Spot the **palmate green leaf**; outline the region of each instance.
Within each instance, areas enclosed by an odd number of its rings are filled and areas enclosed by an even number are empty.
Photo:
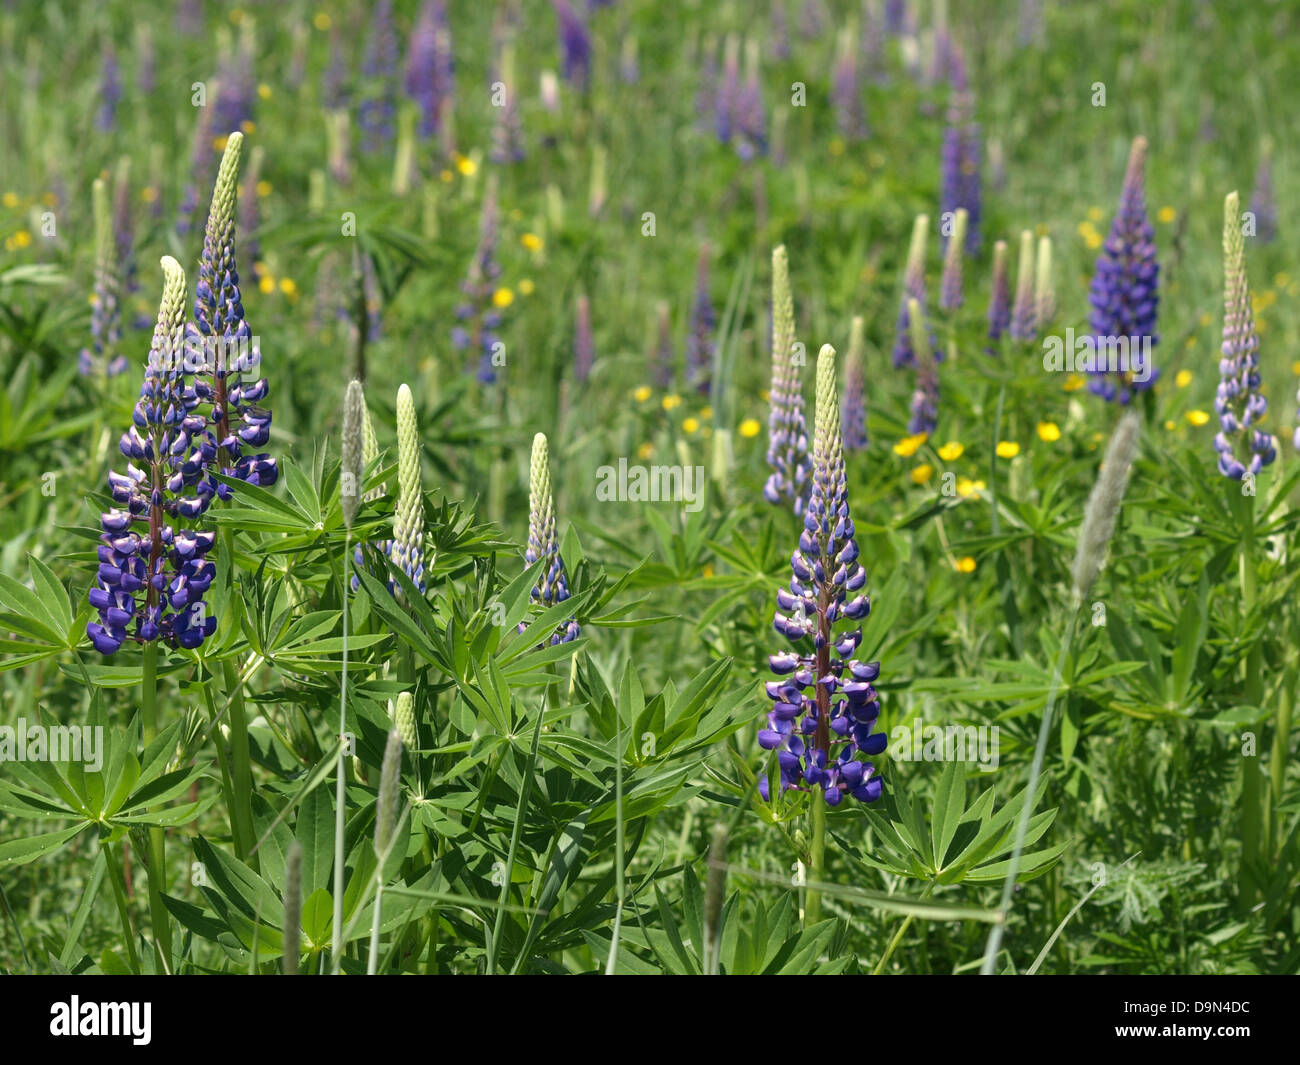
[[[207,886],[200,885],[202,891],[214,907],[223,902],[251,919],[256,918],[263,924],[279,928],[283,907],[271,886],[258,874],[237,858],[215,847],[199,834],[192,843],[196,859],[203,864]]]
[[[86,828],[88,824],[84,821],[72,827],[0,843],[0,869],[29,863],[61,847]]]
[[[947,765],[938,782],[933,803],[933,821],[932,832],[934,869],[942,868],[947,851],[965,811],[965,774],[964,765],[954,758]]]

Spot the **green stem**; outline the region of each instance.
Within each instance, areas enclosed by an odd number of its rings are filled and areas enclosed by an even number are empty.
[[[346,801],[345,778],[345,746],[348,657],[348,588],[345,580],[342,604],[342,622],[343,640],[339,726],[338,733],[339,749],[336,778],[336,800],[333,891],[332,970],[336,976],[340,970],[342,948],[345,841],[345,809]],[[349,532],[345,537],[344,574],[351,551]]]
[[[149,860],[147,864],[147,873],[150,915],[155,942],[162,956],[164,968],[171,968],[171,943],[169,917],[162,899],[162,888],[166,881],[165,838],[163,827],[149,827]],[[157,737],[157,643],[149,640],[144,646],[141,697],[141,712],[143,743],[146,748]]]
[[[991,927],[981,967],[981,975],[993,975],[1009,913],[1029,823],[1033,814],[1036,793],[1051,729],[1053,714],[1060,687],[1064,665],[1076,632],[1082,602],[1077,593],[1072,600],[1067,628],[1057,657],[1041,722],[1023,804],[1019,815],[1014,847],[1009,862],[999,907],[1000,920]]]
[[[123,935],[132,971],[136,973],[140,973],[140,964],[134,941],[124,889],[124,877],[120,866],[113,854],[112,845],[101,841],[101,849],[104,855],[108,878],[112,886],[115,900],[122,926]]]
[[[232,831],[237,857],[249,864],[254,871],[258,870],[257,855],[252,853],[254,834],[251,808],[252,790],[251,762],[243,688],[237,663],[228,658],[223,664],[229,720],[232,766],[232,781],[234,805],[232,809]],[[235,557],[232,531],[226,526],[222,531],[224,555],[230,568],[232,591],[234,586]]]
[[[884,970],[885,966],[899,944],[903,936],[914,920],[914,915],[909,914],[901,923],[897,931],[890,941],[886,950],[873,970],[871,975],[880,975]]]
[[[1252,864],[1262,859],[1262,812],[1264,797],[1257,744],[1256,753],[1242,758],[1242,798],[1241,829],[1242,853],[1238,876],[1239,906],[1243,912],[1253,905],[1258,891]],[[1256,544],[1254,522],[1254,495],[1242,495],[1238,508],[1241,524],[1240,578],[1243,614],[1248,616],[1254,611],[1257,600],[1256,569]],[[1248,653],[1245,665],[1244,699],[1248,705],[1259,706],[1262,700],[1262,647],[1258,639]]]
[[[824,882],[825,854],[826,800],[814,789],[811,796],[813,829],[809,875],[809,886],[807,890],[805,912],[805,927],[810,927],[818,922],[821,916],[821,895],[818,885]]]
[[[1286,669],[1279,699],[1275,730],[1270,761],[1270,774],[1272,791],[1270,808],[1274,815],[1270,819],[1269,857],[1277,854],[1278,818],[1276,813],[1282,801],[1289,750],[1291,725],[1297,676],[1297,668],[1293,665]]]
[[[488,950],[487,975],[496,974],[497,957],[506,911],[506,903],[512,882],[515,859],[525,814],[526,805],[530,795],[545,714],[545,705],[538,707],[529,758],[522,780],[519,799],[512,831],[503,878],[499,893],[498,906]]]

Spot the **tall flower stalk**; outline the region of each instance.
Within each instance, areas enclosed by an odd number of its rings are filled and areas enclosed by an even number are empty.
[[[424,574],[424,515],[420,468],[420,448],[418,427],[412,392],[406,384],[401,384],[397,397],[398,495],[394,518],[394,535],[389,552],[392,562],[407,575],[421,594],[426,590]]]
[[[813,832],[811,875],[814,885],[822,881],[826,806],[838,806],[846,794],[866,803],[880,797],[882,785],[871,764],[857,756],[878,754],[885,748],[886,735],[872,731],[881,707],[873,683],[880,674],[879,662],[863,663],[852,657],[863,639],[861,625],[845,631],[842,622],[860,622],[868,616],[871,602],[862,590],[866,582],[849,507],[836,380],[835,349],[825,344],[818,355],[816,420],[811,493],[804,515],[804,529],[791,560],[792,582],[778,592],[774,626],[797,649],[770,656],[770,667],[779,679],[765,684],[773,706],[757,739],[764,749],[776,752],[781,789],[812,790]],[[820,900],[814,888],[809,890],[806,912],[810,925],[819,917]],[[765,776],[760,782],[760,793],[770,802],[770,784]]]
[[[1021,234],[1016,288],[1009,326],[1009,334],[1012,339],[1023,343],[1032,342],[1037,335],[1035,295],[1034,248],[1033,233],[1025,229]]]
[[[863,316],[853,316],[851,326],[850,341],[845,363],[845,380],[842,417],[844,447],[846,451],[864,450],[868,444],[866,421],[864,356],[865,349]]]
[[[715,347],[714,332],[716,317],[711,295],[709,279],[710,253],[708,246],[704,244],[700,251],[697,267],[696,287],[690,315],[690,326],[686,341],[687,370],[690,384],[700,393],[707,394],[710,388],[713,359]]]
[[[1002,337],[1009,329],[1011,318],[1011,305],[1007,265],[1008,249],[1005,241],[996,241],[994,251],[990,300],[987,315],[988,330],[987,334],[990,344],[987,350],[991,353],[995,352]]]
[[[894,367],[912,366],[915,362],[915,353],[912,341],[909,305],[910,301],[916,300],[924,320],[926,303],[925,270],[925,245],[928,229],[928,216],[923,214],[915,218],[904,274],[893,354]]]
[[[1276,452],[1272,436],[1256,428],[1267,412],[1267,401],[1260,391],[1262,382],[1259,370],[1259,346],[1246,270],[1238,194],[1234,191],[1225,198],[1223,239],[1224,257],[1224,321],[1220,364],[1220,382],[1216,391],[1215,410],[1220,422],[1220,430],[1214,441],[1220,474],[1241,481],[1247,473],[1255,475],[1275,460]]]
[[[203,598],[215,575],[215,566],[207,557],[215,541],[214,533],[183,528],[202,516],[210,501],[199,489],[205,461],[197,441],[205,424],[191,390],[185,388],[183,359],[187,290],[184,271],[173,258],[163,258],[164,287],[139,401],[133,411],[131,427],[121,438],[120,449],[128,461],[126,474],[109,473],[109,488],[116,506],[104,513],[96,584],[87,597],[99,616],[86,627],[95,650],[110,656],[127,640],[142,644],[141,724],[146,747],[157,735],[157,642],[162,640],[173,646],[194,650],[215,631],[216,618],[207,614]],[[149,829],[149,892],[152,928],[166,965],[170,965],[170,925],[161,894],[166,873],[162,828]]]
[[[548,441],[544,434],[538,432],[534,437],[530,459],[529,512],[529,530],[525,561],[530,566],[544,559],[546,564],[531,593],[532,600],[545,608],[564,601],[570,597],[564,563],[559,550],[551,482]],[[570,617],[567,623],[557,628],[550,636],[549,643],[553,645],[578,639],[580,628],[575,618]],[[528,627],[521,621],[517,631],[522,632]]]
[[[1091,313],[1089,329],[1098,342],[1112,345],[1123,338],[1129,356],[1127,369],[1096,369],[1091,375],[1089,390],[1105,399],[1127,405],[1136,392],[1151,388],[1158,376],[1151,362],[1150,350],[1157,342],[1158,272],[1153,228],[1146,213],[1144,180],[1147,140],[1139,135],[1132,143],[1118,209],[1097,264],[1090,290]]]
[[[769,399],[769,441],[766,460],[773,470],[765,484],[764,495],[768,502],[775,504],[787,502],[797,515],[801,514],[808,495],[809,467],[808,444],[804,412],[804,399],[796,356],[802,354],[802,349],[796,349],[794,310],[785,245],[779,245],[772,252],[772,372]]]
[[[926,332],[919,303],[914,299],[909,301],[909,313],[913,347],[917,366],[915,387],[911,405],[911,416],[908,431],[912,435],[924,434],[928,436],[934,432],[937,426],[939,395],[939,386],[935,356],[930,345],[930,339]]]
[[[115,235],[113,213],[110,208],[107,184],[103,179],[96,179],[93,185],[93,215],[95,227],[95,260],[91,320],[91,346],[79,352],[78,371],[85,376],[97,375],[116,376],[126,371],[128,363],[125,355],[118,351],[122,336],[121,322],[122,314],[123,280],[119,272],[120,255]]]

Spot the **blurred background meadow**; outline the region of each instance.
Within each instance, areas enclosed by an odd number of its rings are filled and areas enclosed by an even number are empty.
[[[0,726],[42,713],[67,723],[100,714],[127,738],[141,674],[129,649],[104,660],[85,637],[103,491],[138,394],[167,254],[195,277],[217,165],[233,131],[244,135],[235,232],[244,314],[261,344],[276,455],[301,522],[237,524],[239,573],[218,578],[244,605],[242,626],[221,619],[214,654],[245,672],[257,834],[327,837],[338,689],[343,526],[337,502],[338,444],[347,381],[362,378],[385,470],[395,463],[397,388],[409,385],[419,420],[431,610],[413,637],[357,592],[358,760],[350,775],[350,847],[374,817],[390,697],[415,690],[421,755],[407,762],[408,847],[386,870],[382,966],[393,971],[975,972],[1004,880],[1017,810],[1045,705],[1056,703],[1036,809],[999,972],[1297,972],[1300,807],[1290,714],[1297,668],[1292,547],[1300,271],[1291,254],[1300,8],[1288,2],[681,0],[75,3],[0,4],[0,637]],[[771,620],[802,522],[764,499],[772,359],[772,251],[787,250],[810,434],[815,354],[830,343],[843,363],[860,315],[866,441],[846,442],[847,486],[873,607],[860,657],[880,659],[881,732],[935,725],[998,726],[997,767],[876,756],[885,798],[829,811],[821,921],[807,920],[811,791],[759,799],[768,656],[786,648]],[[163,670],[162,724],[176,724],[191,816],[167,825],[172,943],[151,963],[139,830],[87,815],[88,832],[1,865],[0,965],[5,971],[274,970],[286,932],[249,900],[283,901],[286,857],[250,857],[226,811],[204,654],[173,649]],[[1042,338],[1089,331],[1089,287],[1115,217],[1131,143],[1146,137],[1145,202],[1160,267],[1155,386],[1139,396],[1142,440],[1118,531],[1071,644],[1070,571],[1079,523],[1120,406],[1090,392],[1084,375],[1044,371]],[[1224,293],[1223,201],[1235,189],[1253,222],[1245,243],[1269,432],[1278,445],[1246,519],[1214,464]],[[498,672],[481,613],[516,585],[528,536],[530,446],[547,434],[559,538],[583,633],[574,657]],[[1055,314],[1028,339],[989,338],[995,244],[1003,240],[1014,290],[1023,233],[1049,238]],[[893,360],[909,243],[918,214],[939,385],[936,426],[909,426],[917,372]],[[702,507],[598,498],[599,469],[620,462],[705,469]],[[969,214],[961,296],[938,309],[946,228],[957,206]],[[48,829],[12,793],[0,806],[0,847]],[[41,635],[21,589],[50,592],[35,557],[67,597]],[[303,927],[304,970],[329,954],[328,905]],[[110,337],[101,326],[103,263],[112,263],[121,323]],[[303,897],[329,891],[325,845],[308,853]],[[706,864],[715,824],[727,825],[725,888]],[[343,966],[367,970],[367,916]],[[378,540],[391,516],[383,497],[365,510]],[[550,706],[543,740],[532,739],[539,692]]]

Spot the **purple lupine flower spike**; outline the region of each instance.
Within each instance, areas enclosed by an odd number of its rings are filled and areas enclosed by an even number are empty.
[[[852,317],[850,341],[845,368],[845,385],[842,412],[843,440],[845,451],[863,451],[868,445],[866,420],[864,355],[864,319],[861,315]]]
[[[1272,142],[1266,141],[1262,148],[1251,199],[1251,210],[1255,217],[1257,239],[1262,243],[1270,243],[1275,240],[1277,232],[1277,209],[1274,191],[1272,163]]]
[[[502,49],[502,55],[495,81],[501,83],[493,86],[493,108],[495,116],[492,132],[491,160],[498,164],[508,164],[520,162],[526,157],[520,116],[518,84],[514,75],[514,46],[506,44]],[[500,103],[496,97],[500,91]]]
[[[562,70],[564,78],[581,90],[587,89],[590,74],[592,50],[590,34],[581,16],[575,12],[568,0],[551,0],[557,18],[560,44],[562,55]]]
[[[272,414],[260,405],[268,393],[267,379],[255,377],[261,367],[260,343],[245,319],[235,255],[235,221],[239,165],[244,137],[237,130],[229,135],[215,185],[200,261],[193,322],[187,324],[188,357],[198,357],[194,387],[196,398],[211,405],[210,427],[204,438],[205,460],[216,465],[222,474],[254,485],[269,486],[278,479],[277,463],[269,454],[257,450],[269,442]],[[230,487],[210,482],[208,490],[223,499],[231,498]]]
[[[858,754],[877,755],[885,748],[886,736],[873,730],[881,708],[874,684],[880,673],[879,662],[863,663],[852,657],[863,639],[861,626],[845,632],[841,622],[862,622],[870,613],[870,601],[862,591],[866,582],[849,507],[835,380],[835,351],[826,344],[818,356],[816,429],[811,494],[804,515],[804,529],[791,560],[792,581],[778,592],[774,626],[796,649],[770,656],[769,664],[777,679],[764,686],[774,705],[757,740],[764,749],[777,752],[781,791],[806,785],[821,789],[826,804],[836,807],[846,795],[868,802],[879,798],[883,787],[871,763],[858,759]],[[770,795],[764,778],[759,789]]]
[[[733,98],[733,116],[732,123],[736,153],[742,160],[749,161],[767,152],[768,144],[766,113],[762,96],[759,68],[759,51],[758,40],[749,40],[746,45],[746,69],[744,81]]]
[[[335,27],[331,32],[329,45],[330,59],[322,75],[322,104],[326,111],[339,111],[346,108],[348,101],[347,79],[348,73],[346,56],[340,44],[339,30]]]
[[[703,394],[707,394],[710,388],[715,342],[713,334],[716,320],[709,284],[709,249],[707,244],[701,247],[698,261],[696,287],[690,315],[690,327],[686,341],[687,371],[690,385]]]
[[[1235,190],[1225,198],[1224,233],[1225,310],[1220,364],[1220,382],[1216,392],[1215,409],[1220,421],[1220,430],[1214,441],[1220,474],[1235,480],[1257,474],[1277,456],[1273,437],[1257,428],[1267,411],[1267,402],[1260,390],[1259,345],[1246,271],[1239,199]]]
[[[994,247],[993,270],[989,306],[987,314],[989,346],[986,350],[992,354],[998,350],[1000,338],[1009,330],[1011,317],[1009,284],[1007,266],[1007,245],[1005,241],[997,241]]]
[[[769,50],[773,58],[779,61],[790,59],[791,49],[789,35],[789,21],[784,0],[772,0],[769,15]]]
[[[580,383],[586,381],[594,364],[594,346],[589,299],[585,293],[581,293],[576,297],[575,310],[574,356],[574,377]]]
[[[799,371],[803,363],[803,348],[796,344],[793,300],[789,277],[786,249],[782,244],[773,250],[772,315],[772,371],[769,398],[769,441],[766,459],[772,470],[764,486],[764,497],[769,503],[791,505],[796,515],[801,514],[808,498],[810,465],[802,388]]]
[[[915,299],[924,317],[926,304],[926,294],[924,268],[925,262],[925,244],[928,227],[928,215],[921,214],[915,220],[905,270],[896,329],[896,338],[893,353],[893,364],[896,368],[913,365],[915,360],[910,328],[909,301]]]
[[[968,220],[968,213],[965,208],[958,208],[953,215],[941,279],[939,303],[940,309],[951,311],[961,308],[963,301],[963,259],[965,252],[965,237]]]
[[[1158,272],[1153,228],[1148,218],[1145,205],[1144,176],[1147,140],[1140,136],[1133,141],[1117,213],[1097,264],[1090,290],[1091,313],[1090,330],[1098,345],[1104,344],[1110,349],[1122,342],[1129,355],[1130,369],[1092,371],[1089,389],[1105,399],[1127,404],[1135,392],[1151,388],[1158,375],[1150,360],[1150,350],[1157,344]]]
[[[393,139],[395,131],[396,94],[394,74],[398,59],[398,42],[394,25],[391,0],[378,0],[372,11],[371,30],[362,66],[362,73],[367,82],[358,113],[358,122],[365,135],[365,149],[372,152]]]
[[[461,289],[465,300],[456,307],[457,325],[452,329],[451,340],[455,348],[476,353],[478,363],[477,377],[482,384],[491,384],[498,380],[494,360],[499,340],[498,330],[503,318],[493,299],[501,269],[496,257],[499,223],[496,177],[490,174],[485,190],[479,232],[479,241]]]
[[[909,434],[932,434],[937,426],[939,390],[936,361],[931,348],[931,341],[925,329],[918,301],[909,300],[909,320],[917,366],[916,383],[911,406],[911,417],[908,430]]]
[[[848,141],[862,140],[869,134],[863,108],[861,79],[858,61],[857,45],[851,34],[851,27],[846,27],[840,32],[837,48],[838,53],[832,80],[832,100],[835,112],[837,129],[841,137]]]
[[[980,247],[979,225],[981,214],[981,135],[979,125],[973,121],[974,98],[969,89],[964,54],[956,42],[949,45],[947,62],[951,91],[942,143],[940,208],[943,215],[950,215],[962,207],[968,212],[968,224],[965,236],[965,252],[973,255]],[[949,231],[941,226],[941,246],[946,252]]]
[[[92,296],[91,329],[91,347],[80,351],[78,362],[79,372],[84,376],[99,374],[115,376],[127,370],[127,358],[118,351],[121,340],[121,313],[122,279],[119,271],[120,257],[114,236],[113,217],[108,201],[108,190],[104,179],[96,179],[93,185],[93,208],[96,250]]]
[[[202,188],[208,183],[213,155],[212,114],[214,110],[213,106],[196,107],[197,115],[190,164],[190,178],[183,193],[175,228],[178,235],[187,236],[192,230]],[[214,82],[209,88],[213,94],[219,93],[219,85]]]
[[[203,599],[216,571],[207,557],[216,535],[189,528],[207,509],[209,499],[202,489],[205,459],[200,442],[206,424],[192,391],[184,386],[185,273],[172,257],[162,259],[165,283],[139,401],[133,411],[131,428],[121,437],[120,450],[128,461],[126,475],[111,471],[107,482],[116,506],[102,515],[96,586],[89,591],[88,600],[98,612],[98,620],[87,624],[87,634],[98,653],[111,656],[125,641],[146,642],[162,639],[174,646],[195,649],[215,630],[216,618],[205,614]]]
[[[548,442],[545,434],[537,433],[533,441],[530,466],[530,504],[528,544],[524,560],[530,566],[543,559],[548,561],[531,594],[532,600],[545,608],[570,599],[564,563],[559,548],[551,484]],[[575,618],[571,618],[555,630],[548,641],[552,646],[577,639],[581,629]],[[521,621],[517,630],[522,633],[528,626]]]
[[[1037,337],[1035,290],[1034,251],[1033,233],[1025,229],[1021,234],[1016,291],[1009,328],[1009,335],[1014,341],[1031,342]]]
[[[106,44],[102,55],[101,76],[99,91],[100,105],[96,125],[99,132],[110,132],[116,127],[116,109],[121,97],[121,76],[116,52],[111,44]]]
[[[406,70],[405,87],[408,94],[420,107],[421,117],[419,132],[424,138],[439,132],[445,101],[450,102],[454,94],[454,65],[451,31],[445,0],[425,0],[412,35]]]

